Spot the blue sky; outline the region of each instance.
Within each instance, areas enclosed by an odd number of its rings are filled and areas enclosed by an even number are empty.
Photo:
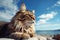
[[[33,11],[31,10],[35,10],[36,21],[35,26],[36,30],[53,30],[60,29],[60,0],[23,0],[23,1],[26,5],[28,10]],[[10,1],[6,0],[0,0],[0,21],[10,21],[11,19],[16,13],[20,8],[20,7],[22,0],[8,0]]]

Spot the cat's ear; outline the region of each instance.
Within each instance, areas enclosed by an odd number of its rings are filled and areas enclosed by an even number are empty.
[[[35,10],[32,10],[32,13],[35,13]]]
[[[23,13],[24,12],[26,11],[26,5],[23,3],[22,2],[20,9]]]

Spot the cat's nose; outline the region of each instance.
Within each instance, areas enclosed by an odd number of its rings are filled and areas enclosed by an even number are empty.
[[[33,21],[32,23],[34,23]]]

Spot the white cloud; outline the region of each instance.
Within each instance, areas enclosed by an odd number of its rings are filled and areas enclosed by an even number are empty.
[[[37,30],[55,30],[60,29],[59,25],[60,27],[60,24],[57,23],[57,24],[48,23],[48,24],[41,25],[36,27]]]
[[[0,7],[2,8],[3,6],[4,10],[0,10],[0,18],[4,18],[8,20],[12,18],[15,14],[18,9],[17,5],[14,3],[18,1],[10,0],[0,0]]]
[[[55,6],[60,6],[60,0],[56,2],[58,3],[55,4]]]
[[[60,22],[59,19],[56,18],[56,21],[51,19],[54,19],[57,14],[57,12],[56,11],[52,11],[53,12],[47,13],[47,14],[42,14],[42,15],[40,15],[38,18],[40,19],[36,22],[36,28],[38,30],[40,29],[40,30],[54,30],[54,29],[60,29],[59,25],[60,26],[60,23],[59,23]],[[49,9],[55,8],[55,7],[60,7],[60,0],[55,3],[55,4],[50,7],[47,8],[48,11]],[[52,21],[49,21],[49,20],[52,20]],[[52,22],[53,21],[53,22]],[[55,21],[55,22],[54,21]],[[38,28],[37,28],[38,27]]]
[[[60,0],[56,2],[52,7],[52,8],[56,6],[60,6]]]
[[[57,12],[52,11],[52,12],[45,14],[41,14],[43,15],[39,16],[39,18],[48,19],[48,20],[54,17],[57,13]]]
[[[41,19],[36,23],[43,24],[47,23],[47,21],[55,17],[57,13],[57,12],[52,11],[52,12],[45,14],[39,15],[41,16],[37,17]]]
[[[56,27],[58,26],[59,28],[60,24],[56,23],[55,25],[55,23],[51,23],[51,20],[49,23],[49,20],[53,19],[57,14],[57,12],[53,11],[49,12],[51,13],[43,14],[38,17],[39,19],[36,23],[36,29],[39,30],[49,30],[58,29]],[[50,28],[53,27],[55,28]]]
[[[56,3],[60,5],[60,1],[59,1]]]
[[[45,24],[46,22],[47,21],[43,19],[39,19],[41,20],[37,21],[36,25]]]
[[[47,8],[47,10],[51,9],[55,7],[59,7],[58,6],[60,7],[60,0],[58,0],[55,4],[50,7]]]
[[[6,14],[10,12],[7,12],[3,13],[5,12],[0,12],[0,17],[3,18],[9,19],[13,17],[12,15]],[[1,15],[1,13],[2,13],[2,14]]]
[[[43,24],[39,26],[46,27],[57,27],[58,26],[59,28],[60,24],[56,23],[52,24],[54,23],[49,23],[45,24],[43,26]]]

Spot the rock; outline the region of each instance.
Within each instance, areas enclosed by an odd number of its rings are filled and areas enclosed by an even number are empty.
[[[15,39],[4,38],[0,38],[0,40],[13,40]]]
[[[32,37],[34,38],[30,38],[27,40],[40,40],[36,37]]]
[[[58,35],[54,35],[53,39],[58,40],[60,40],[60,34],[56,34]]]

